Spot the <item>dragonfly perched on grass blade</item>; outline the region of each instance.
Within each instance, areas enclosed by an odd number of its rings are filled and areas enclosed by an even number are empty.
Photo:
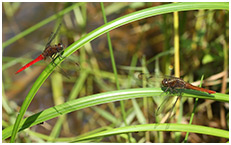
[[[167,89],[173,90],[177,88],[182,89],[188,89],[204,92],[208,92],[206,93],[213,94],[217,92],[210,90],[204,88],[198,87],[184,81],[183,79],[175,77],[170,77],[172,78],[164,78],[162,81],[162,85],[165,87],[167,87]]]
[[[162,96],[164,93],[169,95],[165,98],[164,99],[160,105],[159,104],[157,111],[156,109],[155,113],[156,111],[155,116],[159,114],[160,114],[160,110],[164,110],[161,108],[165,106],[163,105],[171,98],[168,96],[172,95],[177,96],[177,98],[172,105],[169,111],[169,116],[168,114],[167,121],[171,116],[172,112],[177,102],[182,96],[182,92],[178,90],[188,89],[193,90],[194,90],[210,94],[212,94],[216,93],[215,91],[206,89],[204,88],[198,87],[184,81],[183,79],[171,76],[166,76],[160,77],[162,78],[161,81],[159,76],[159,79],[157,76],[151,75],[146,75],[142,73],[141,72],[138,76],[138,78],[142,80],[146,80],[149,82],[151,81],[148,81],[154,78],[156,82],[157,81],[159,80],[159,83],[163,89],[162,88],[163,92],[160,96],[160,97],[164,97]],[[169,107],[171,106],[166,106]],[[158,80],[156,80],[157,78]]]
[[[52,62],[54,60],[56,55],[59,54],[57,55],[61,56],[61,52],[62,54],[64,48],[63,44],[59,43],[58,45],[51,45],[51,43],[54,39],[59,31],[61,26],[61,25],[60,23],[56,31],[56,32],[51,34],[47,43],[45,47],[45,50],[35,59],[28,63],[18,70],[15,74],[17,74],[29,67],[37,62],[42,60],[46,60],[48,57],[52,58]]]
[[[154,79],[158,78],[159,79],[161,78],[161,82],[158,83],[160,83],[162,87],[166,87],[165,93],[167,91],[169,91],[171,93],[176,92],[177,94],[176,90],[177,91],[176,89],[189,89],[198,91],[205,92],[209,94],[212,94],[217,93],[215,91],[195,86],[187,82],[186,82],[182,79],[177,77],[171,76],[167,76],[159,77],[152,75],[147,75],[146,77],[146,74],[140,73],[139,75],[138,73],[138,78],[142,80],[142,79],[146,78],[144,79],[148,80],[152,78],[156,78]],[[155,80],[157,81],[159,80],[157,80]]]

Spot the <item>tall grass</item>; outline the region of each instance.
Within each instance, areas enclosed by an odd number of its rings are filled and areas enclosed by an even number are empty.
[[[128,67],[129,73],[129,77],[117,74],[116,56],[113,52],[111,41],[111,37],[108,32],[127,24],[134,24],[140,20],[155,16],[184,11],[201,10],[205,9],[214,10],[228,10],[228,3],[179,3],[165,4],[139,10],[117,18],[108,22],[105,20],[105,24],[95,29],[88,33],[84,30],[86,23],[86,9],[87,3],[78,3],[70,6],[51,17],[38,23],[12,38],[3,43],[4,48],[58,17],[60,17],[71,11],[75,12],[77,22],[83,29],[83,35],[77,40],[65,49],[62,57],[57,57],[54,62],[57,65],[49,64],[40,75],[34,83],[22,104],[18,115],[14,124],[6,127],[3,131],[2,139],[4,140],[11,137],[10,141],[14,143],[17,133],[31,127],[54,118],[59,117],[49,136],[31,131],[27,132],[32,136],[36,136],[50,142],[90,142],[99,142],[106,137],[110,136],[117,135],[117,139],[110,139],[111,142],[136,142],[147,142],[153,140],[152,133],[145,134],[145,139],[141,137],[137,140],[135,132],[156,131],[166,131],[191,132],[221,137],[228,138],[228,131],[205,126],[176,124],[172,123],[166,124],[156,124],[149,120],[152,116],[150,114],[151,106],[155,106],[152,102],[152,95],[154,101],[162,92],[161,87],[153,88],[146,88],[132,89],[132,75],[135,70],[143,71],[147,71],[147,62],[151,63],[143,57],[143,67],[137,67],[139,51],[135,52],[132,58],[130,67]],[[59,64],[81,48],[80,55],[80,76],[76,81],[68,97],[67,102],[58,97],[62,95],[62,78],[58,75],[52,75],[53,96],[57,98],[53,99],[58,101],[51,107],[24,119],[23,118],[35,95],[48,77]],[[82,109],[88,109],[94,106],[97,113],[105,119],[105,122],[100,119],[92,122],[103,124],[102,127],[73,138],[60,138],[61,128],[68,130],[66,122],[68,117],[66,114]],[[110,55],[112,63],[113,72],[100,70],[99,64],[97,63],[97,59],[89,42],[101,36],[107,33]],[[196,93],[190,90],[184,90],[183,98],[198,98],[229,102],[228,95],[218,93],[210,95],[201,93]],[[163,64],[158,60],[162,56],[169,57],[171,50],[163,52],[160,56],[151,59],[155,61],[156,67]],[[93,80],[101,90],[109,90],[104,93],[99,93],[92,95],[94,85]],[[102,104],[107,104],[112,112],[108,112],[96,106]],[[110,105],[110,102],[121,101],[121,107],[119,110],[114,103]],[[127,100],[132,98],[132,104],[128,109],[128,102],[122,100]],[[159,133],[160,138],[155,139],[156,142],[164,142]],[[80,93],[87,94],[85,97],[77,98]],[[105,78],[109,79],[111,83],[109,86],[104,80]],[[182,63],[179,55],[176,55],[177,59]],[[125,133],[134,133],[127,136],[122,135]],[[129,86],[128,89],[119,89],[125,86]],[[92,57],[87,61],[87,54]],[[123,111],[122,118],[117,118]],[[102,11],[105,18],[107,12]],[[135,98],[143,98],[136,101]],[[138,102],[143,100],[143,104]],[[110,125],[106,124],[110,121]],[[132,4],[127,5],[132,7]],[[144,112],[141,111],[144,107]],[[143,33],[145,30],[141,30]],[[182,51],[178,54],[183,53]]]

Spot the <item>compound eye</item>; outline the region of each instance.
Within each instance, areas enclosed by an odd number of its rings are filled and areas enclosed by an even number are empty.
[[[63,44],[59,43],[58,45],[59,47],[63,47]]]
[[[164,84],[167,85],[168,83],[168,79],[164,79]]]
[[[166,79],[163,80],[164,84],[166,84]]]
[[[162,82],[162,83],[165,87],[167,84],[167,80],[165,78]]]

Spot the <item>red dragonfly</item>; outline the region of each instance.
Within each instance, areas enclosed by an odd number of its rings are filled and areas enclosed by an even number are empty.
[[[161,82],[161,83],[163,87],[167,87],[167,90],[166,88],[165,92],[169,90],[171,91],[169,92],[172,92],[176,90],[177,89],[190,89],[199,91],[204,92],[206,92],[210,94],[216,93],[215,91],[209,90],[204,88],[198,87],[186,82],[182,79],[177,77],[169,76],[164,76],[162,81]],[[139,79],[148,78],[146,79],[154,78],[156,78],[152,75],[148,77],[145,77],[145,74],[142,73],[138,75]]]
[[[171,92],[172,91],[177,88],[182,89],[190,89],[199,91],[204,92],[208,92],[206,93],[213,94],[217,92],[210,90],[204,88],[198,87],[186,82],[183,80],[179,78],[175,77],[172,77],[168,78],[164,78],[162,81],[162,85],[168,88],[164,91],[167,91],[169,88]],[[167,118],[167,123],[172,113],[174,106],[175,108],[176,103],[181,96],[181,94],[180,94],[175,101],[170,111],[170,113]],[[162,106],[160,105],[157,110],[158,113],[160,107]]]
[[[167,87],[166,91],[167,89],[174,90],[175,88],[184,89],[190,89],[199,91],[204,92],[206,92],[210,94],[216,93],[215,91],[209,90],[204,88],[198,87],[186,82],[183,80],[179,78],[175,77],[169,77],[171,78],[166,79],[168,78],[164,78],[162,81],[162,85],[165,87]]]
[[[164,92],[170,91],[168,92],[172,93],[174,92],[179,93],[175,91],[177,90],[175,89],[190,89],[199,91],[204,92],[211,94],[216,93],[215,91],[209,90],[204,88],[198,87],[186,82],[180,78],[169,76],[168,77],[164,77],[161,83],[163,87],[166,87],[166,90]],[[173,110],[176,104],[176,103],[181,96],[181,94],[180,92],[177,98],[173,104],[173,105],[169,111],[168,110],[169,114],[167,117],[167,123],[168,121],[169,120]],[[166,98],[159,106],[155,114],[158,115],[162,109],[161,109],[166,102],[167,102],[169,98]],[[140,79],[144,77],[144,74],[139,74],[139,76],[138,76]],[[153,78],[155,76],[149,76],[147,79]]]
[[[17,74],[22,71],[29,67],[35,63],[39,61],[44,59],[45,61],[47,57],[51,57],[52,59],[57,54],[61,55],[59,54],[63,51],[64,47],[60,42],[58,45],[54,45],[52,46],[50,45],[52,41],[53,41],[59,30],[61,26],[61,24],[60,24],[57,29],[55,33],[54,34],[52,33],[49,39],[47,44],[46,45],[45,49],[42,54],[41,54],[35,59],[30,62],[18,70],[15,74]]]

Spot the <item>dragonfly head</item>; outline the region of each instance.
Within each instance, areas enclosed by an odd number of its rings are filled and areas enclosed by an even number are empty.
[[[166,78],[162,80],[162,84],[164,87],[168,87],[168,80]]]
[[[63,50],[64,49],[64,45],[62,43],[58,43],[58,45],[57,45],[59,50]]]
[[[62,43],[58,43],[58,47],[60,47],[64,48],[64,45]]]

